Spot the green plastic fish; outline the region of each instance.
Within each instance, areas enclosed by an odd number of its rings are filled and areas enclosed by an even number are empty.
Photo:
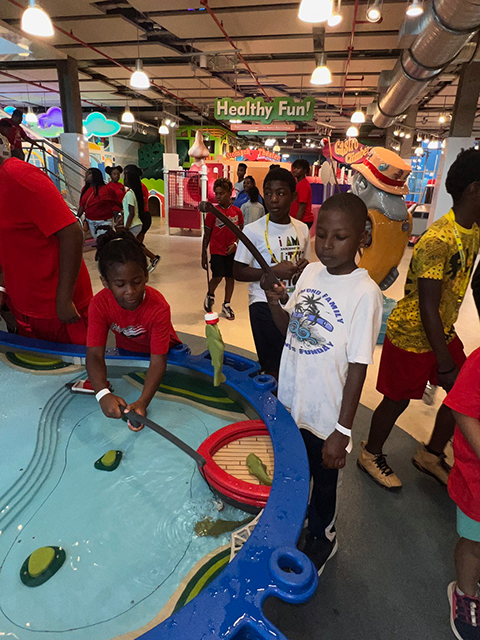
[[[255,516],[252,516],[240,521],[235,521],[220,519],[214,521],[212,518],[208,517],[203,520],[196,523],[194,529],[196,534],[201,537],[205,537],[207,536],[216,538],[225,533],[233,531],[252,521]]]
[[[206,334],[207,347],[210,353],[212,364],[214,368],[214,386],[216,387],[225,382],[226,378],[222,371],[225,345],[219,329],[218,324],[206,324],[205,334]]]
[[[268,474],[266,466],[258,456],[254,453],[250,453],[246,459],[246,463],[249,473],[254,476],[259,480],[261,484],[268,486],[272,486],[272,480]]]

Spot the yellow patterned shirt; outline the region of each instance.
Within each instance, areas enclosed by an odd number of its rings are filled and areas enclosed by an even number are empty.
[[[473,265],[479,249],[480,229],[475,223],[471,229],[462,228],[457,222],[456,227],[463,246],[465,258],[465,269],[462,265],[462,259],[454,228],[454,224],[447,214],[432,224],[415,245],[406,280],[404,296],[396,305],[387,322],[387,336],[394,345],[407,351],[419,353],[433,351],[425,333],[420,314],[418,288],[418,279],[442,280],[442,292],[439,310],[448,344],[455,336],[454,324],[457,320],[459,309],[464,297]]]

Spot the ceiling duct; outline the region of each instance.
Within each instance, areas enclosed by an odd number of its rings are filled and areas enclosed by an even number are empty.
[[[420,21],[420,32],[409,49],[403,52],[393,71],[390,86],[380,98],[373,117],[373,124],[380,128],[388,128],[398,116],[404,112],[425,89],[428,83],[441,73],[455,58],[464,46],[473,37],[480,27],[480,0],[432,0],[432,5]]]

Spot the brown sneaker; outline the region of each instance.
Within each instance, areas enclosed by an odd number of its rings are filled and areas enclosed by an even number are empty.
[[[361,452],[357,460],[358,467],[368,474],[377,484],[391,491],[398,490],[402,487],[402,482],[389,466],[386,461],[386,456],[382,454],[373,454],[367,451],[365,447],[366,443],[364,440],[361,444]]]
[[[412,460],[413,465],[419,470],[431,476],[443,485],[447,485],[449,475],[451,468],[445,461],[445,454],[438,456],[430,452],[423,446],[418,449]]]

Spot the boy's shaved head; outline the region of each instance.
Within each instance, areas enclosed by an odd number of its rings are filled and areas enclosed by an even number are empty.
[[[320,212],[322,215],[332,211],[341,211],[347,215],[352,225],[359,234],[365,230],[368,217],[368,211],[366,206],[362,199],[352,193],[339,193],[327,199],[321,207]]]

